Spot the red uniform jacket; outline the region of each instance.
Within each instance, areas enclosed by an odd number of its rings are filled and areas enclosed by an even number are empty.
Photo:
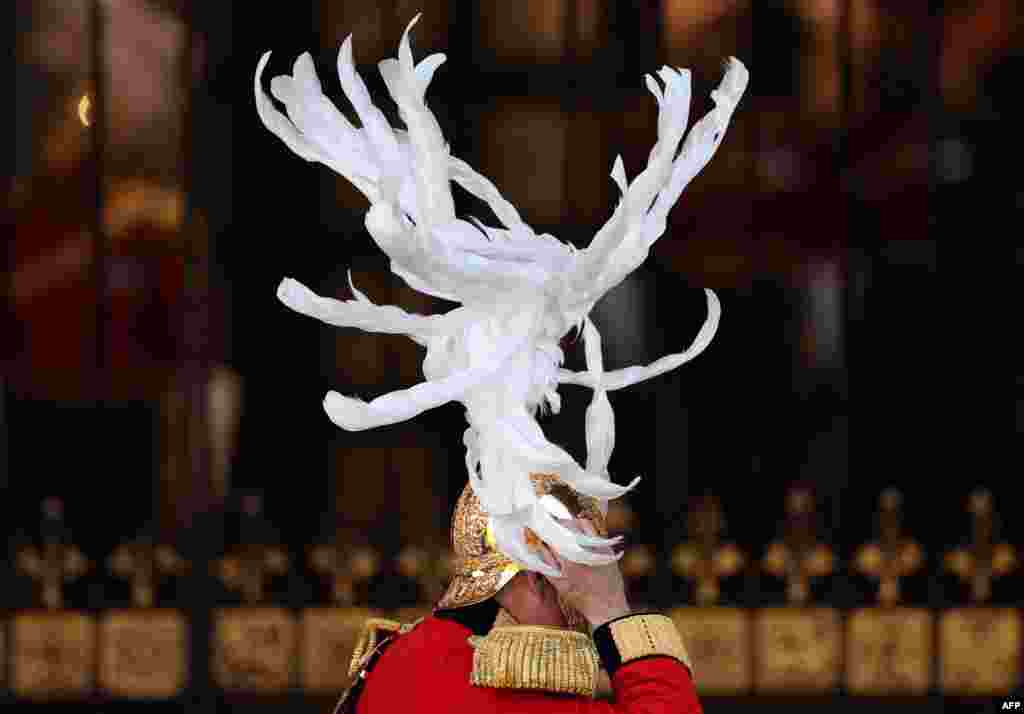
[[[658,656],[635,660],[618,667],[612,675],[613,701],[599,701],[583,697],[537,691],[487,688],[470,684],[474,650],[467,639],[472,633],[469,628],[452,620],[429,617],[411,631],[396,638],[366,674],[364,685],[356,702],[355,714],[395,714],[407,712],[430,714],[536,713],[541,714],[701,714],[701,708],[687,668],[674,658]]]

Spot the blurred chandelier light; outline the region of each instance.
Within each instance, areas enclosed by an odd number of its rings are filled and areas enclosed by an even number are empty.
[[[77,112],[79,120],[83,126],[90,127],[92,118],[92,101],[90,95],[87,93],[81,96],[77,103]]]
[[[424,316],[373,303],[350,283],[354,299],[343,301],[319,296],[289,277],[281,282],[277,296],[291,309],[333,325],[408,336],[427,350],[422,369],[427,381],[365,402],[330,391],[323,403],[329,418],[344,430],[362,430],[404,421],[454,400],[464,404],[469,425],[464,435],[469,482],[486,513],[498,549],[525,567],[554,577],[561,574],[533,551],[527,541],[528,529],[568,561],[589,564],[607,563],[620,557],[588,549],[619,542],[571,531],[555,519],[538,498],[529,474],[552,474],[604,505],[632,489],[611,482],[608,469],[615,438],[614,417],[607,393],[658,376],[694,358],[710,343],[719,322],[720,306],[715,294],[706,289],[708,317],[690,348],[647,365],[605,372],[599,332],[588,316],[596,303],[644,262],[654,242],[665,232],[667,214],[688,184],[714,155],[748,83],[748,70],[735,58],[728,59],[724,80],[710,95],[715,106],[687,132],[691,93],[689,72],[664,66],[645,82],[659,105],[657,140],[644,171],[629,183],[620,156],[610,174],[623,195],[615,211],[587,248],[579,250],[549,234],[536,234],[490,181],[453,156],[424,97],[431,78],[447,57],[435,53],[415,65],[408,36],[417,16],[402,36],[397,59],[382,60],[378,68],[408,130],[395,130],[375,104],[354,65],[351,35],[344,41],[336,64],[342,88],[363,125],[355,128],[324,95],[308,52],[295,61],[292,76],[276,76],[270,84],[272,95],[286,106],[286,117],[263,91],[261,79],[271,53],[262,56],[254,80],[257,111],[265,126],[302,158],[324,164],[351,182],[372,203],[364,223],[376,243],[389,257],[392,271],[417,291],[461,304],[446,314]],[[535,417],[539,409],[560,410],[559,384],[591,387],[594,395],[585,415],[587,461],[584,469],[563,449],[547,440]],[[451,180],[488,204],[504,228],[455,217]],[[575,326],[584,336],[587,370],[579,373],[559,368],[565,357],[558,343]]]

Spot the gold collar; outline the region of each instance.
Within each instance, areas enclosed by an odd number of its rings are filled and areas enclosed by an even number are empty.
[[[475,650],[471,678],[472,685],[483,687],[538,690],[594,697],[599,666],[598,654],[590,638],[582,633],[559,628],[515,625],[496,627],[485,637],[473,636],[467,638]]]

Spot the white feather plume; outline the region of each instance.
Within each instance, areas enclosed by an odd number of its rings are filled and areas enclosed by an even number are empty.
[[[614,413],[607,393],[658,376],[694,358],[707,347],[716,332],[722,309],[715,294],[707,290],[708,317],[689,349],[643,366],[604,371],[600,334],[588,315],[598,300],[639,266],[665,229],[667,213],[690,181],[714,155],[749,80],[747,70],[735,57],[728,61],[724,79],[712,95],[715,107],[687,132],[692,82],[688,71],[667,67],[644,79],[659,108],[657,139],[644,170],[629,182],[620,156],[610,172],[622,195],[612,215],[585,250],[578,250],[550,235],[536,233],[490,181],[451,153],[425,97],[429,84],[446,57],[436,53],[415,64],[409,36],[418,14],[403,33],[397,57],[383,60],[377,66],[407,130],[394,129],[374,102],[354,64],[351,36],[344,40],[336,62],[341,87],[362,125],[356,128],[324,94],[308,52],[295,61],[291,75],[272,78],[269,89],[288,115],[279,111],[262,89],[262,76],[271,54],[260,57],[254,83],[257,112],[263,124],[301,158],[323,164],[353,183],[370,202],[364,225],[390,261],[391,270],[415,290],[461,304],[442,315],[413,315],[393,306],[376,305],[350,283],[354,297],[347,301],[321,296],[288,277],[278,287],[278,298],[291,309],[335,326],[404,335],[425,347],[424,382],[365,402],[330,391],[323,408],[338,427],[355,431],[400,422],[453,400],[465,405],[469,425],[463,437],[469,481],[489,517],[498,548],[530,569],[556,576],[558,572],[527,547],[523,529],[531,528],[564,559],[584,564],[608,563],[620,557],[592,551],[618,542],[575,532],[560,524],[536,497],[529,473],[555,473],[582,494],[597,497],[603,506],[632,489],[640,478],[623,487],[612,482],[608,468],[615,441]],[[546,438],[534,416],[542,406],[558,413],[560,384],[587,386],[595,392],[586,413],[586,467]],[[486,203],[501,223],[501,228],[456,217],[451,191],[452,180]],[[574,326],[583,330],[587,370],[578,374],[563,369],[560,341]]]

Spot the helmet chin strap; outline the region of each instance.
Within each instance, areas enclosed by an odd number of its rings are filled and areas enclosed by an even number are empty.
[[[493,628],[518,625],[519,623],[517,619],[508,611],[503,607],[501,607],[496,617]]]

